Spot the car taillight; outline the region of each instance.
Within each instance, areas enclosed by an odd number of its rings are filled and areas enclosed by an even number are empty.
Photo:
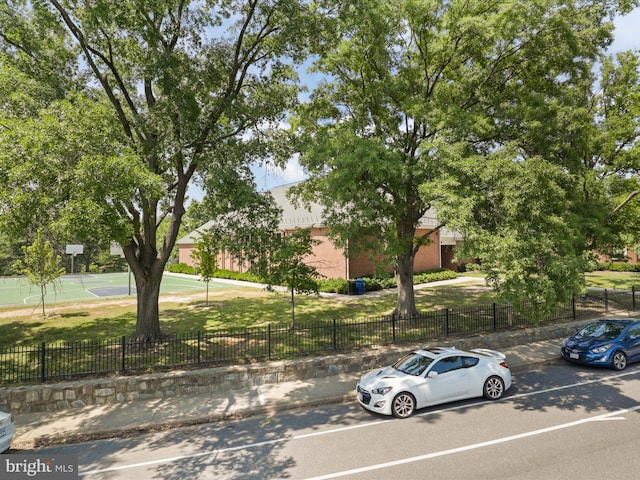
[[[500,366],[501,366],[507,369],[509,368],[506,362],[505,361],[501,361],[503,362],[500,362]]]

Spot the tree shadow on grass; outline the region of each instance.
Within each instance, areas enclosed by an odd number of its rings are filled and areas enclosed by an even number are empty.
[[[130,336],[135,330],[135,313],[119,315],[112,317],[95,317],[89,320],[85,318],[78,322],[72,321],[80,317],[85,317],[89,315],[68,314],[54,322],[45,320],[33,322],[17,321],[0,324],[0,345],[12,345],[42,343],[69,342],[89,340],[97,341],[116,338],[123,335]]]
[[[62,318],[69,318],[84,317],[88,317],[91,315],[87,312],[68,312],[66,313],[61,313],[57,316],[59,316]]]

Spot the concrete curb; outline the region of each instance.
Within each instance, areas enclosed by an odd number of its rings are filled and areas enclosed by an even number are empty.
[[[66,445],[113,438],[128,438],[143,434],[166,431],[174,429],[232,420],[237,420],[254,416],[265,415],[271,416],[288,411],[305,408],[355,402],[355,393],[351,392],[343,395],[334,395],[322,398],[315,398],[303,400],[284,400],[271,405],[238,410],[223,414],[206,415],[182,420],[169,421],[161,423],[146,423],[124,428],[106,429],[99,431],[67,434],[63,437],[58,436],[40,436],[29,442],[14,442],[11,451],[28,450],[56,445]],[[529,371],[533,371],[548,366],[559,365],[565,362],[559,354],[556,358],[546,359],[526,365],[515,366],[511,370],[513,374],[525,373]]]
[[[67,434],[63,437],[43,435],[27,442],[12,442],[11,451],[28,450],[56,445],[74,444],[112,438],[127,438],[142,434],[158,432],[199,425],[232,420],[237,420],[262,415],[273,415],[287,411],[324,405],[346,403],[355,401],[355,393],[336,395],[323,398],[317,398],[306,400],[288,401],[269,406],[256,407],[223,414],[206,415],[183,420],[168,421],[161,423],[146,423],[124,428],[104,429],[99,431]]]

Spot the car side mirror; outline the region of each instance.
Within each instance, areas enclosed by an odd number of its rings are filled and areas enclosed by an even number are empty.
[[[434,377],[438,376],[438,372],[434,371],[430,371],[427,376],[429,378],[436,378]]]

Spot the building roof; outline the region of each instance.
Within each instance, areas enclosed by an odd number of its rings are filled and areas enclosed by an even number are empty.
[[[324,226],[322,212],[323,214],[323,208],[320,204],[316,203],[311,204],[309,210],[300,204],[296,205],[287,198],[286,192],[294,185],[300,182],[275,187],[270,190],[275,202],[282,210],[282,216],[279,226],[283,230],[298,228],[320,227]]]
[[[286,193],[292,186],[300,182],[296,182],[272,188],[269,191],[273,197],[275,202],[282,210],[281,220],[279,226],[280,230],[290,230],[298,228],[324,227],[322,204],[316,203],[311,204],[308,209],[301,205],[294,204],[287,196]],[[186,244],[195,244],[201,232],[207,230],[213,226],[214,221],[209,221],[184,237],[177,241],[177,245]],[[435,228],[438,224],[435,209],[429,209],[419,222],[418,228]],[[440,230],[440,239],[442,244],[456,244],[462,237],[460,233],[444,228]]]
[[[180,239],[175,243],[178,245],[182,245],[184,244],[189,245],[193,245],[197,242],[201,232],[205,232],[213,226],[214,221],[209,221],[188,234]]]

